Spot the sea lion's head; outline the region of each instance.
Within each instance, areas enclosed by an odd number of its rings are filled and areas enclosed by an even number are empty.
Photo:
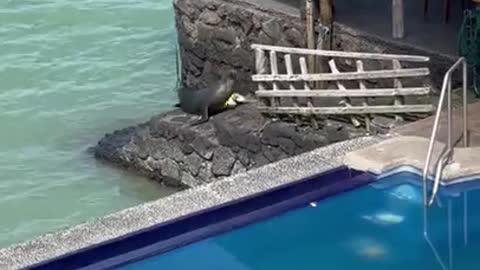
[[[232,89],[235,82],[236,76],[236,71],[232,69],[222,73],[221,78],[222,83],[225,85],[225,89],[230,92],[229,94],[233,93],[233,91]]]

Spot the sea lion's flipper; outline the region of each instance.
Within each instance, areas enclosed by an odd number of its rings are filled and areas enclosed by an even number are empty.
[[[202,116],[199,120],[197,120],[190,125],[192,126],[196,126],[202,124],[206,122],[208,122],[208,118],[206,118]]]
[[[200,119],[192,123],[191,126],[195,126],[206,122],[209,120],[208,110],[208,106],[204,111]]]

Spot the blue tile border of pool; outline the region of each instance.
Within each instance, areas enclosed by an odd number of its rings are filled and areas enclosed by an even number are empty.
[[[368,184],[374,181],[375,177],[367,173],[351,170],[343,166],[317,175],[239,199],[196,212],[192,214],[169,221],[105,242],[92,246],[38,264],[24,269],[43,270],[86,269],[90,270],[111,269],[131,262],[136,261],[180,247],[238,227],[247,225],[292,209],[304,206],[310,202],[318,200]]]
[[[17,269],[22,269],[43,262],[50,261],[104,243],[124,238],[128,235],[167,222],[207,209],[232,201],[277,188],[286,184],[296,182],[325,172],[343,165],[343,159],[347,153],[372,145],[384,140],[384,138],[376,136],[358,138],[337,143],[273,163],[211,183],[182,191],[154,201],[148,202],[101,217],[94,218],[84,223],[72,226],[58,231],[45,234],[28,241],[0,249],[0,269],[4,270]]]
[[[410,166],[398,166],[380,174],[376,173],[370,172],[371,174],[376,176],[378,180],[375,185],[379,187],[385,187],[392,186],[404,183],[407,183],[418,186],[422,186],[422,172],[420,169]],[[445,185],[441,183],[442,188],[439,190],[439,194],[449,197],[455,197],[464,192],[468,192],[472,190],[480,189],[480,175],[470,175],[472,176],[459,177]],[[404,177],[405,181],[394,181],[382,182],[382,179],[396,174],[403,174],[408,175],[408,177]],[[428,179],[428,188],[431,189],[433,184],[433,180],[430,176]]]

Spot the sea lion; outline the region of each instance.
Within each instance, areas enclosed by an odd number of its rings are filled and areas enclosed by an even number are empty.
[[[180,87],[177,92],[178,93],[179,103],[177,106],[187,113],[201,115],[201,118],[193,123],[191,125],[197,125],[208,121],[210,115],[220,112],[227,108],[235,107],[237,104],[242,102],[242,97],[234,92],[232,88],[234,84],[234,72],[232,71],[222,73],[219,79],[215,81],[205,88],[195,89],[184,87]]]

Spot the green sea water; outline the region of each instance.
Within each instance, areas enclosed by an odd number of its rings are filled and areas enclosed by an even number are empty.
[[[172,191],[143,178],[129,174],[96,161],[86,150],[97,142],[105,133],[146,120],[151,116],[171,108],[175,100],[174,86],[176,82],[175,59],[175,35],[172,0],[1,0],[0,5],[0,248],[21,241],[102,215],[164,196]]]

